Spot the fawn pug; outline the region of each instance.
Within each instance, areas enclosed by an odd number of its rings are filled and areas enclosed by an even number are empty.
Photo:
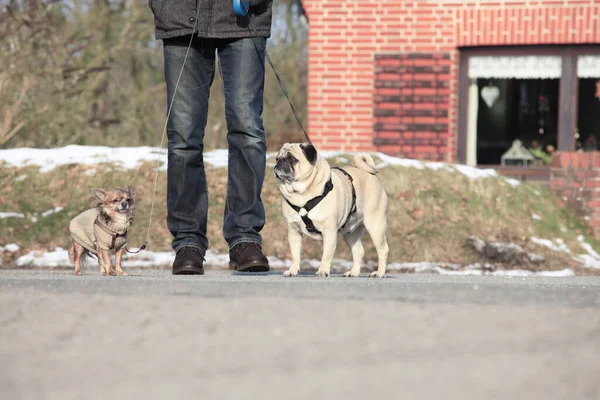
[[[94,188],[92,192],[96,204],[94,208],[88,209],[70,221],[69,230],[72,237],[72,246],[68,254],[75,267],[75,275],[82,275],[80,266],[82,259],[93,255],[97,258],[100,269],[102,275],[115,275],[124,276],[128,274],[122,270],[121,263],[122,256],[127,240],[127,232],[134,219],[136,190],[134,186],[130,186],[126,189],[116,188],[109,190]],[[115,255],[115,265],[116,271],[112,269],[110,257],[111,253]]]
[[[352,252],[353,263],[350,271],[343,274],[348,277],[359,276],[364,254],[361,238],[365,228],[371,237],[378,254],[378,269],[369,276],[376,277],[384,277],[389,249],[386,236],[387,224],[386,216],[388,201],[385,190],[376,176],[376,171],[373,159],[367,153],[361,153],[354,156],[354,166],[341,169],[331,167],[312,145],[286,142],[278,153],[274,173],[283,197],[282,202],[282,212],[287,222],[292,262],[291,266],[283,276],[296,276],[300,268],[300,260],[303,234],[311,238],[323,241],[323,252],[320,267],[315,275],[323,277],[329,276],[332,259],[336,248],[338,231],[342,236]]]

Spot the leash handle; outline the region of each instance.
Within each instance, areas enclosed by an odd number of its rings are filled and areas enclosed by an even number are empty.
[[[249,7],[250,3],[249,1],[241,0],[232,0],[233,2],[233,9],[236,16],[241,17],[246,17],[248,14]]]

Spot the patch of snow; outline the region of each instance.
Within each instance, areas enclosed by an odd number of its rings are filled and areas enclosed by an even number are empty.
[[[16,264],[21,267],[25,266],[38,267],[54,267],[67,266],[71,264],[68,257],[68,251],[61,248],[57,248],[53,251],[46,252],[38,250],[34,250],[20,257],[16,260]]]
[[[515,179],[509,178],[504,178],[505,182],[506,182],[514,188],[520,185],[521,183],[520,181]]]
[[[420,262],[408,262],[404,263],[389,263],[386,268],[387,271],[409,271],[413,270],[417,273],[429,272],[432,271],[439,272],[439,270],[450,271],[455,271],[459,269],[460,265],[448,263],[442,263]]]
[[[498,176],[494,169],[480,169],[475,167],[459,164],[455,164],[454,168],[464,175],[471,179],[485,178]]]
[[[438,170],[447,168],[447,164],[440,162],[429,162],[425,165],[429,168],[433,170]]]
[[[12,218],[10,217],[19,218],[25,218],[25,215],[23,213],[7,212],[0,212],[0,219],[5,218]],[[44,211],[41,215],[42,217],[46,217],[50,215],[61,211],[65,208],[58,206],[54,208],[46,211]],[[38,216],[40,215],[37,212],[32,215],[28,218],[34,223],[37,223],[39,220]]]
[[[70,266],[71,263],[68,257],[68,251],[61,248],[57,248],[52,251],[44,251],[34,250],[18,258],[16,261],[17,266],[52,267]],[[123,257],[123,267],[143,267],[147,268],[158,267],[163,267],[171,265],[176,255],[172,251],[164,252],[144,251],[138,254],[128,254]],[[205,265],[220,266],[227,265],[229,261],[229,256],[226,252],[222,254],[210,248],[206,253],[205,258]]]
[[[97,172],[98,171],[94,168],[90,168],[92,169],[88,169],[82,173],[85,175],[88,176],[94,176]]]
[[[528,252],[527,255],[528,258],[531,262],[536,263],[541,263],[545,261],[545,257],[538,255],[534,253]]]
[[[566,277],[575,276],[575,273],[570,269],[562,269],[564,270],[550,271],[540,271],[518,270],[498,270],[491,273],[490,275],[501,276],[512,276],[521,277],[534,276],[557,277]]]
[[[348,152],[327,150],[328,151],[319,151],[320,155],[325,158],[328,159],[338,157],[338,156],[342,156],[348,154]]]
[[[13,243],[9,243],[4,246],[0,246],[0,253],[5,252],[9,252],[13,253],[19,250],[20,248],[17,244]]]
[[[59,206],[58,206],[53,209],[48,210],[42,213],[41,215],[42,217],[46,217],[52,214],[57,213],[63,210],[63,207]]]
[[[572,255],[572,259],[582,264],[582,267],[600,269],[600,255],[594,250],[590,244],[585,241],[583,236],[579,235],[577,238],[581,245],[586,251],[587,254]],[[562,239],[554,239],[554,241],[532,237],[531,241],[537,244],[548,248],[554,251],[568,253],[566,254],[571,254],[571,251]]]
[[[531,237],[531,241],[534,243],[550,249],[559,252],[564,252],[570,254],[571,252],[567,245],[562,239],[558,238],[553,241],[548,239],[543,239],[535,237]]]
[[[568,269],[557,271],[545,271],[505,270],[489,264],[474,264],[465,266],[449,263],[417,262],[413,263],[388,263],[387,271],[442,274],[447,275],[480,275],[503,276],[550,276],[557,277],[574,275],[573,271]],[[66,267],[71,266],[67,250],[56,248],[52,251],[44,251],[34,250],[18,258],[15,263],[21,267],[27,266],[32,267]],[[151,268],[166,267],[171,265],[175,256],[173,252],[161,252],[145,251],[138,254],[129,254],[123,257],[123,267]],[[216,267],[223,267],[227,265],[229,260],[228,254],[209,249],[205,256],[205,265]],[[350,270],[352,261],[338,259],[334,259],[332,263],[332,270],[338,272]],[[289,267],[291,261],[269,256],[270,266],[275,269],[284,269]],[[308,269],[315,270],[319,268],[320,260],[315,259],[303,260],[301,269]],[[372,269],[377,266],[373,261],[366,265]]]
[[[493,275],[500,276],[525,277],[526,276],[534,276],[537,274],[533,271],[524,270],[520,269],[515,269],[517,270],[498,270],[493,272]]]
[[[600,260],[599,260],[588,254],[582,254],[575,257],[573,257],[573,259],[581,263],[583,267],[587,268],[600,269]]]
[[[565,227],[561,226],[560,228],[561,232],[566,233],[567,231],[567,229]]]
[[[408,159],[393,157],[379,152],[375,154],[382,162],[377,165],[376,168],[380,169],[388,165],[395,165],[422,170],[422,169],[427,168],[435,170],[445,169],[452,172],[457,171],[469,178],[472,179],[484,178],[497,176],[496,170],[490,169],[482,169],[470,166],[459,164],[449,164],[441,162],[429,162],[412,159]]]
[[[51,149],[19,148],[0,150],[0,162],[5,162],[9,167],[40,166],[40,172],[48,172],[61,165],[78,164],[90,165],[100,163],[109,163],[113,165],[118,165],[125,169],[133,169],[141,162],[153,161],[156,162],[159,156],[159,149],[152,147],[120,147],[90,146],[71,145],[64,147]],[[164,148],[160,155],[161,161],[166,160]],[[165,164],[162,169],[166,168]]]
[[[144,251],[134,255],[129,254],[124,258],[122,263],[124,267],[160,267],[170,265],[174,261],[175,255],[173,252],[162,252]]]
[[[540,196],[540,192],[538,190],[534,190],[534,193],[538,196]]]
[[[493,266],[489,264],[482,265],[477,263],[469,265],[463,267],[456,264],[423,262],[421,263],[392,263],[387,266],[387,271],[410,271],[414,270],[415,273],[435,273],[445,275],[470,275],[511,276],[547,276],[551,277],[574,276],[574,272],[569,269],[565,269],[558,271],[532,271],[519,269],[515,270],[508,270],[500,268],[497,269]]]
[[[24,174],[19,176],[14,179],[15,182],[19,182],[25,180],[28,176]]]
[[[391,156],[381,153],[376,153],[377,157],[384,163],[388,165],[392,165],[401,166],[409,168],[413,168],[421,170],[425,168],[425,166],[423,162],[419,160],[399,158]]]
[[[271,268],[282,269],[286,268],[287,269],[291,265],[291,261],[278,258],[278,257],[271,256],[267,256],[268,261]]]
[[[581,246],[586,250],[587,254],[581,254],[577,256],[585,267],[590,268],[600,268],[600,254],[597,253],[589,243],[585,242],[584,237],[580,234],[577,238]]]
[[[542,220],[542,216],[541,218],[538,214],[533,213],[531,216],[534,220]]]
[[[207,152],[203,152],[203,158],[204,162],[210,166],[217,168],[222,167],[228,167],[228,149],[218,149]]]
[[[575,276],[575,273],[570,269],[561,269],[563,270],[549,271],[539,271],[536,273],[538,276],[559,277]]]
[[[21,213],[11,212],[0,212],[0,219],[11,218],[24,218],[25,216],[25,215]]]
[[[160,161],[161,170],[166,170],[167,166],[166,148],[150,147],[146,146],[138,147],[115,147],[70,145],[62,148],[46,149],[20,148],[0,150],[0,163],[5,163],[10,167],[39,166],[41,172],[48,172],[59,166],[73,164],[92,165],[100,163],[108,163],[118,168],[125,169],[133,169],[143,162],[155,162]],[[410,168],[440,170],[457,171],[472,179],[483,178],[497,176],[494,169],[484,169],[458,164],[449,164],[441,162],[424,162],[419,160],[394,157],[378,152],[373,154],[380,160],[376,168],[380,169],[388,165],[396,165]],[[203,153],[204,161],[208,167],[222,168],[228,166],[228,149],[217,149]],[[346,158],[353,153],[338,151],[320,151],[321,155],[326,158],[337,158],[341,162],[346,162]],[[96,170],[92,168],[85,171],[84,174],[89,175],[95,174]],[[276,153],[272,152],[267,154],[267,159],[275,157]],[[508,179],[509,183],[516,185]]]
[[[597,253],[589,243],[585,242],[584,237],[580,234],[577,238],[581,245],[587,252],[590,255],[600,260],[600,254]]]

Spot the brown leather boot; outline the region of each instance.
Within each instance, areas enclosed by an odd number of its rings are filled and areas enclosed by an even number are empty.
[[[172,275],[203,275],[204,273],[203,265],[204,259],[204,255],[197,247],[186,246],[179,249],[174,260],[172,268]]]
[[[229,251],[230,256],[229,269],[236,270],[242,272],[265,272],[269,271],[268,259],[263,255],[261,247],[257,243],[251,242],[242,242]]]

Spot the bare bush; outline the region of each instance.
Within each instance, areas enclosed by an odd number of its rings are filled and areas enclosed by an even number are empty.
[[[154,39],[153,17],[146,1],[104,0],[76,0],[69,2],[32,0],[28,1],[11,0],[0,12],[0,147],[53,147],[72,144],[123,146],[128,145],[158,145],[166,113],[166,94],[163,71],[162,43]],[[274,6],[274,33],[269,50],[300,114],[304,119],[306,111],[306,27],[300,23],[296,0],[276,0]],[[277,141],[298,132],[299,128],[271,72],[267,70],[264,113],[265,127],[269,140]],[[212,89],[208,124],[206,132],[206,148],[226,147],[226,130],[220,81],[217,77]]]

